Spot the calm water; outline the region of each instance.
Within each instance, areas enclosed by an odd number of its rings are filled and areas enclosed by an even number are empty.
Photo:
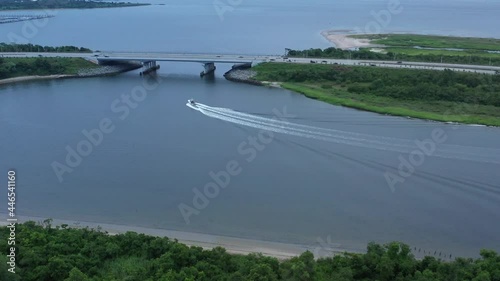
[[[200,65],[164,63],[159,73],[162,82],[123,120],[110,108],[114,101],[144,82],[137,72],[106,78],[38,82],[0,87],[0,171],[13,167],[18,171],[18,211],[20,215],[61,218],[182,230],[308,244],[327,237],[347,248],[363,248],[366,242],[400,240],[418,248],[441,251],[455,255],[475,255],[484,247],[500,250],[500,178],[499,171],[500,130],[496,128],[457,126],[385,116],[327,105],[284,90],[241,85],[224,80],[221,75],[229,66],[219,65],[215,79],[199,79]],[[62,11],[33,37],[32,43],[52,45],[79,45],[101,50],[281,53],[284,47],[303,48],[329,46],[318,34],[322,29],[359,27],[370,18],[370,10],[378,11],[387,5],[385,1],[336,2],[318,1],[308,4],[280,1],[245,1],[220,20],[211,4],[198,5],[198,1],[176,1],[166,6],[79,11]],[[442,129],[448,138],[440,147],[456,157],[427,157],[422,165],[391,193],[383,173],[398,169],[400,155],[409,158],[407,153],[356,146],[309,138],[276,133],[273,140],[250,162],[237,150],[241,143],[259,134],[259,129],[208,117],[185,106],[186,100],[191,97],[210,106],[227,108],[270,119],[274,109],[282,110],[286,106],[289,122],[339,130],[342,138],[359,132],[376,140],[382,137],[413,140],[430,138],[434,129]],[[496,2],[455,1],[452,9],[429,1],[405,3],[405,13],[395,17],[388,28],[393,31],[423,31],[429,33],[477,35],[500,37],[497,17],[500,5]],[[51,166],[52,161],[64,162],[67,144],[73,148],[83,139],[82,130],[96,129],[103,118],[111,119],[116,128],[60,183]],[[180,203],[192,205],[193,188],[201,189],[212,180],[208,173],[222,171],[230,160],[237,161],[242,169],[241,174],[232,178],[229,185],[186,225],[178,209]],[[0,34],[22,30],[23,23],[0,25]],[[457,159],[469,153],[477,160],[477,151],[487,154],[489,162]]]
[[[242,0],[240,5],[225,7],[213,4],[217,1],[188,0],[179,1],[140,0],[143,2],[166,5],[118,9],[47,11],[57,15],[40,28],[32,28],[21,22],[0,26],[0,41],[10,41],[9,33],[13,33],[34,43],[50,45],[75,45],[88,47],[97,50],[199,52],[282,54],[287,47],[297,49],[330,46],[319,33],[324,29],[353,29],[357,27],[363,30],[374,18],[371,13],[387,9],[389,1],[315,0],[306,2],[295,0]],[[500,38],[500,31],[497,27],[500,10],[500,2],[495,0],[448,0],[444,1],[424,0],[413,1],[400,0],[403,10],[400,14],[391,16],[391,21],[380,31],[385,32],[414,32],[435,34],[492,37]],[[226,11],[220,18],[218,10]],[[229,1],[221,0],[221,4]],[[18,12],[24,14],[29,12]]]

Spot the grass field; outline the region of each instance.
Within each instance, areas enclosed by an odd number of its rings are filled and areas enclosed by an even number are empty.
[[[95,68],[99,68],[100,66],[87,60],[79,58],[56,58],[55,57],[54,62],[60,64],[64,66],[66,70],[64,74],[77,74],[79,70],[84,69]]]
[[[427,35],[405,34],[377,34],[375,35],[355,35],[352,37],[372,39],[372,43],[385,45],[388,46],[411,47],[416,46],[434,48],[450,48],[476,50],[483,50],[500,51],[500,39],[486,38],[459,37]]]
[[[445,56],[456,56],[465,57],[463,63],[467,63],[467,57],[476,57],[496,59],[500,59],[500,53],[492,53],[487,51],[500,51],[500,39],[486,38],[457,37],[409,34],[376,34],[374,35],[354,35],[351,37],[371,39],[371,44],[384,45],[383,50],[397,54],[403,54],[409,56],[424,56],[428,55]],[[476,59],[475,61],[470,60],[470,63],[481,64],[490,64],[491,62]],[[432,48],[436,49],[420,49],[415,47]],[[452,63],[457,63],[456,57]],[[496,61],[491,65],[497,65]]]
[[[357,50],[344,50],[333,48],[320,49],[290,50],[289,57],[331,58],[339,59],[374,60],[424,62],[479,65],[500,66],[500,39],[468,38],[436,36],[416,35],[391,34],[389,35],[347,35],[348,37],[365,38],[371,39],[371,45],[363,47]]]
[[[257,74],[256,79],[262,81],[272,81],[281,82],[282,87],[302,94],[308,97],[332,104],[384,114],[399,116],[406,116],[423,119],[448,122],[455,122],[471,124],[481,124],[495,126],[500,126],[500,108],[496,106],[472,103],[441,100],[435,100],[431,102],[424,98],[411,100],[386,96],[379,96],[369,92],[360,94],[348,91],[348,88],[354,84],[349,82],[330,81],[326,79],[311,79],[304,81],[291,81],[282,77],[289,77],[284,73],[317,73],[331,71],[331,66],[323,65],[308,65],[268,63],[253,67]],[[384,71],[388,78],[400,70],[376,70]],[[346,68],[346,71],[350,71],[355,68]]]
[[[0,58],[0,79],[37,75],[52,75],[59,74],[76,75],[80,69],[98,68],[99,66],[87,60],[79,58]]]
[[[397,54],[405,54],[410,56],[425,55],[431,55],[454,56],[476,56],[488,58],[495,58],[500,59],[500,53],[490,53],[482,51],[474,51],[470,50],[464,51],[439,50],[418,49],[414,48],[391,47],[389,48],[384,48],[387,52],[391,52]]]
[[[493,126],[500,126],[500,112],[498,108],[493,106],[470,105],[461,103],[445,102],[430,103],[423,101],[418,102],[412,101],[403,101],[395,99],[382,97],[378,97],[371,95],[361,95],[353,94],[341,89],[332,89],[328,90],[321,88],[314,84],[306,83],[282,83],[282,87],[289,90],[303,94],[308,97],[332,104],[339,105],[362,110],[397,116],[405,116],[422,119],[449,122],[456,122],[470,124],[481,124]],[[460,115],[455,113],[460,111]]]

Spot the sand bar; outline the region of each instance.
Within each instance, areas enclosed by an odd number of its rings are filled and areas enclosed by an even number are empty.
[[[63,78],[72,77],[72,75],[49,75],[45,76],[24,76],[11,78],[5,79],[0,80],[0,85],[5,84],[17,83],[22,82],[40,80],[56,79]]]
[[[356,34],[349,34],[347,30],[327,30],[320,33],[329,41],[334,44],[336,48],[347,50],[347,49],[351,49],[363,47],[376,47],[379,45],[371,44],[370,39],[362,39],[349,37]]]
[[[229,253],[238,254],[262,253],[263,255],[277,258],[281,260],[295,257],[308,250],[316,254],[321,257],[332,256],[347,251],[352,252],[352,250],[338,248],[324,247],[318,252],[318,245],[304,245],[265,241],[223,236],[171,230],[112,224],[89,222],[53,219],[52,225],[57,226],[57,225],[66,224],[70,227],[77,228],[83,228],[87,227],[95,229],[99,227],[111,235],[122,234],[129,231],[160,237],[167,237],[171,239],[175,239],[184,244],[191,246],[198,246],[208,250],[219,246],[225,248]],[[27,221],[43,222],[46,218],[18,216],[18,221],[21,223]],[[4,226],[9,225],[4,221],[0,221],[0,226]]]

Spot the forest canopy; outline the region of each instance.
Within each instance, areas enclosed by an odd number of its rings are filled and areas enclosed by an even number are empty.
[[[209,250],[193,246],[189,247],[169,238],[149,236],[132,232],[118,235],[111,235],[99,230],[70,228],[66,225],[53,227],[49,219],[42,223],[28,222],[17,225],[16,237],[17,266],[15,274],[8,272],[6,255],[11,247],[4,243],[3,254],[0,258],[0,280],[23,280],[28,281],[63,280],[71,281],[82,280],[138,280],[142,281],[173,280],[256,281],[291,280],[328,280],[345,281],[350,280],[411,281],[430,281],[434,280],[451,281],[489,281],[500,280],[500,257],[496,252],[489,250],[481,250],[479,258],[456,258],[452,263],[430,257],[418,260],[412,255],[410,247],[406,244],[395,242],[384,245],[370,243],[365,254],[346,253],[332,257],[316,260],[311,252],[306,252],[299,256],[283,261],[258,254],[234,255],[219,247]],[[7,227],[0,227],[0,238],[5,242],[10,230]]]

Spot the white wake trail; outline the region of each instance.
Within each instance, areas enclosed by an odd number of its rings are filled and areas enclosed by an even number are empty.
[[[255,120],[271,123],[291,129],[296,128],[301,128],[306,129],[307,133],[319,134],[324,136],[337,137],[353,140],[362,141],[385,145],[396,146],[413,150],[417,148],[414,140],[379,136],[365,134],[318,127],[292,123],[285,121],[262,117],[236,111],[227,108],[211,107],[206,105],[200,104],[201,107],[215,112],[231,114],[233,116],[239,116],[255,122]],[[458,153],[472,157],[477,157],[477,156],[489,158],[496,155],[497,159],[500,159],[500,150],[491,148],[481,148],[457,145],[441,144],[438,149],[440,153],[449,153],[454,154]],[[330,133],[323,134],[317,131],[329,132]]]
[[[324,141],[353,146],[394,152],[407,153],[417,150],[416,144],[410,140],[378,136],[337,130],[292,123],[285,121],[262,117],[240,112],[225,108],[212,107],[197,103],[194,107],[188,103],[187,106],[196,110],[209,117],[237,124],[268,131]],[[500,164],[500,149],[472,147],[453,145],[438,144],[432,156],[443,158]]]
[[[386,148],[369,144],[363,143],[358,140],[354,140],[349,141],[344,139],[340,139],[316,135],[312,132],[307,132],[294,130],[283,126],[278,126],[266,124],[262,122],[254,122],[247,120],[236,118],[228,114],[224,114],[213,110],[206,106],[202,107],[196,106],[197,108],[190,106],[191,108],[195,109],[200,112],[207,116],[218,119],[233,123],[273,132],[280,133],[302,137],[314,139],[360,147],[391,151],[401,152],[403,153],[408,151],[404,150]]]
[[[250,114],[234,114],[233,115],[234,111],[226,110],[223,111],[214,109],[206,106],[202,106],[203,110],[209,111],[218,114],[226,116],[237,119],[243,121],[250,122],[261,125],[266,126],[274,127],[282,129],[304,133],[304,134],[320,136],[329,138],[342,139],[348,141],[354,141],[370,143],[378,145],[392,146],[397,146],[408,149],[413,149],[415,145],[410,145],[384,142],[384,141],[362,138],[352,136],[322,132],[316,129],[323,129],[309,126],[271,119],[249,115]],[[336,130],[330,130],[337,132],[344,132]],[[370,135],[362,135],[366,137]],[[306,128],[308,129],[301,129]]]
[[[381,150],[401,152],[403,153],[408,152],[405,150],[389,149],[359,142],[349,141],[333,138],[324,137],[311,134],[308,134],[292,130],[289,130],[285,128],[281,128],[273,126],[268,126],[251,122],[246,121],[234,118],[221,114],[216,113],[200,108],[198,111],[209,117],[215,118],[221,120],[258,129],[279,133],[291,135],[301,137],[314,139],[343,144],[360,147],[376,149]]]
[[[406,142],[412,144],[410,140],[394,138],[390,137],[376,136],[360,133],[343,131],[334,129],[317,127],[306,125],[293,123],[286,121],[279,120],[268,118],[258,116],[233,110],[231,109],[215,107],[211,107],[201,104],[201,107],[222,112],[244,117],[252,119],[264,121],[282,125],[287,126],[300,128],[318,131],[323,131],[333,133],[340,133],[346,135],[356,136],[364,138],[374,138],[382,140]]]

